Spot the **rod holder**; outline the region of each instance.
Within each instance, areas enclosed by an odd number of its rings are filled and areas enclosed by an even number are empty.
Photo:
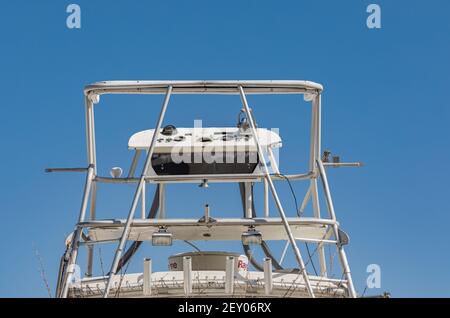
[[[192,261],[191,257],[187,256],[186,256],[184,257],[183,258],[183,273],[184,287],[184,291],[185,295],[193,294],[192,293]]]
[[[228,294],[233,294],[234,290],[234,286],[235,266],[235,257],[229,255],[226,259],[226,263],[225,284],[225,293]]]
[[[273,286],[272,267],[272,260],[269,258],[265,258],[263,267],[264,269],[264,273],[265,291],[265,295],[271,295],[273,290]]]
[[[210,208],[208,204],[206,204],[205,207],[204,213],[205,213],[204,217],[205,219],[205,223],[209,223],[210,219]]]
[[[152,294],[151,289],[151,285],[152,265],[152,260],[149,258],[145,258],[144,261],[144,268],[143,287],[143,292],[144,296],[149,296]]]

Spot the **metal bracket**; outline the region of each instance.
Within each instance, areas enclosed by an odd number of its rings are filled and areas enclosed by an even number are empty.
[[[341,229],[339,227],[338,232],[338,240],[340,245],[344,246],[349,244],[350,239],[347,233]]]

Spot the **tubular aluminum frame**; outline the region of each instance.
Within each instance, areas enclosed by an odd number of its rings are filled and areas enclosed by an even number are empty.
[[[142,186],[141,203],[141,219],[145,219],[146,217],[146,183],[144,182]]]
[[[134,176],[137,165],[142,151],[143,150],[137,149],[134,154],[131,165],[129,170],[128,177],[128,178],[132,178]]]
[[[156,143],[159,133],[171,95],[172,91],[172,86],[167,87],[167,91],[157,123],[155,129],[156,134],[153,134],[149,149],[139,182],[133,200],[122,236],[114,257],[106,287],[104,293],[103,298],[107,298],[112,284],[113,278],[116,273],[119,261],[126,243],[128,235],[130,230],[130,226],[133,219],[139,198],[141,196],[143,187],[148,170],[151,164],[151,159]]]
[[[73,273],[73,266],[76,262],[77,256],[78,256],[79,242],[81,238],[82,228],[79,224],[84,221],[92,183],[92,179],[94,174],[94,167],[90,166],[88,173],[86,177],[84,194],[83,195],[82,204],[80,210],[79,220],[71,242],[69,250],[69,254],[67,257],[67,271],[63,277],[64,281],[62,288],[62,292],[61,296],[64,298],[67,297],[68,292],[68,288],[69,282]]]
[[[339,222],[329,219],[320,219],[304,217],[300,218],[287,218],[291,225],[296,226],[320,226],[327,227],[327,234],[319,239],[297,236],[296,240],[305,242],[329,244],[336,244],[338,241],[329,239],[332,232],[332,228],[336,223],[339,227]],[[131,222],[130,229],[148,228],[152,228],[156,229],[161,227],[171,229],[179,227],[190,227],[197,229],[199,224],[197,219],[146,219],[144,220],[136,218]],[[214,225],[211,224],[212,227],[240,226],[247,227],[255,227],[273,225],[280,225],[282,221],[281,218],[275,218],[270,218],[214,218]],[[98,229],[119,229],[125,227],[127,220],[115,219],[108,220],[99,220],[91,222],[83,222],[78,225],[85,230]],[[98,240],[90,240],[79,243],[82,245],[90,245],[95,244],[117,242],[119,239],[102,239]],[[210,219],[209,206],[205,211],[204,219]]]
[[[254,119],[246,100],[246,95],[255,94],[303,94],[309,97],[307,101],[312,101],[311,151],[309,173],[286,176],[290,180],[310,180],[310,186],[302,204],[301,212],[311,198],[315,217],[314,222],[330,225],[336,241],[325,239],[321,242],[337,244],[341,265],[345,273],[350,298],[356,296],[345,252],[339,240],[339,225],[336,218],[324,167],[353,166],[361,166],[359,163],[342,164],[322,163],[320,159],[321,127],[321,94],[323,87],[319,84],[307,81],[111,81],[91,84],[85,88],[87,157],[89,163],[78,222],[70,245],[65,257],[67,263],[66,270],[62,272],[61,288],[56,292],[59,297],[67,297],[69,285],[78,254],[78,247],[85,244],[88,248],[87,276],[92,273],[93,245],[100,242],[80,242],[83,229],[93,226],[105,227],[118,225],[115,221],[95,220],[97,183],[138,183],[129,213],[111,268],[103,296],[108,297],[111,283],[131,227],[145,225],[145,220],[133,219],[139,198],[146,183],[164,184],[169,183],[192,183],[201,182],[206,179],[210,182],[265,182],[265,195],[270,188],[290,240],[288,241],[293,249],[300,266],[309,294],[314,297],[306,269],[285,215],[272,181],[285,180],[285,176],[280,175],[275,165],[275,174],[270,174],[259,141],[255,138],[265,171],[261,174],[189,176],[146,176],[157,134],[154,134],[140,178],[133,178],[140,152],[136,152],[127,178],[111,178],[97,176],[96,161],[95,132],[93,105],[97,103],[101,94],[166,94],[155,131],[159,132],[171,94],[221,94],[240,95],[252,129],[252,134],[256,137]],[[320,219],[320,208],[318,198],[317,176],[321,177],[330,219]],[[321,243],[318,250],[322,277],[326,280],[326,264],[322,252]],[[264,214],[268,217],[268,202],[265,196],[264,203]],[[90,220],[86,222],[86,211],[90,200]],[[267,154],[273,157],[273,152]]]
[[[314,292],[310,283],[309,277],[306,271],[305,264],[301,255],[301,253],[297,245],[296,241],[290,228],[290,226],[278,195],[271,177],[264,155],[262,148],[259,142],[259,138],[256,129],[256,125],[253,119],[246,97],[243,87],[239,85],[239,89],[242,102],[252,132],[253,138],[256,144],[258,152],[264,171],[266,175],[266,179],[270,188],[277,207],[290,242],[294,252],[296,258],[300,268],[300,271],[304,279],[307,290],[310,297],[315,298]]]
[[[250,182],[245,182],[244,185],[244,197],[245,205],[244,203],[245,210],[245,214],[246,218],[250,218],[249,219],[253,217],[252,212],[253,214],[253,202],[252,187],[252,183]]]
[[[308,188],[307,193],[305,195],[299,210],[301,216],[303,214],[307,204],[310,199],[311,193],[311,184]]]
[[[310,81],[294,80],[245,80],[243,81],[110,81],[98,82],[87,86],[84,91],[86,96],[92,95],[115,94],[165,94],[168,86],[173,86],[172,94],[229,94],[240,95],[238,86],[244,88],[247,94],[303,94],[307,93],[312,94],[320,94],[323,89],[322,85]]]
[[[198,220],[190,219],[172,219],[147,219],[143,220],[139,219],[134,219],[131,224],[132,227],[161,226],[165,227],[174,226],[189,226],[198,224]],[[281,220],[280,218],[254,218],[250,219],[244,218],[215,218],[217,224],[221,221],[225,219],[228,226],[236,225],[251,226],[280,224]],[[82,222],[77,225],[83,228],[89,228],[100,227],[104,228],[113,227],[122,227],[126,225],[126,220],[114,219],[108,219],[106,220],[99,220]],[[335,220],[327,219],[322,219],[303,217],[301,218],[295,218],[295,225],[315,225],[332,226],[340,223]]]
[[[230,182],[234,183],[239,182],[263,182],[265,178],[265,174],[239,174],[217,175],[214,174],[210,175],[185,175],[149,176],[145,177],[145,182],[161,184],[166,183],[201,183],[206,180],[210,183],[219,182],[221,183]],[[282,176],[278,174],[272,174],[271,177],[273,181],[285,181],[286,179],[293,180],[305,180],[315,178],[316,175],[313,171],[308,173]],[[114,178],[97,176],[94,181],[102,183],[137,183],[141,180],[138,178]]]
[[[349,265],[347,259],[345,251],[343,246],[340,242],[339,227],[336,223],[333,226],[334,234],[338,242],[337,245],[340,263],[344,271],[348,285],[349,296],[356,299],[357,295],[354,286]],[[317,165],[320,173],[323,186],[328,209],[330,216],[331,220],[336,220],[336,216],[332,199],[326,174],[325,169],[321,160],[317,160]]]
[[[270,162],[271,162],[272,170],[273,168],[274,174],[275,174],[279,175],[280,173],[277,161],[273,152],[273,149],[270,147],[268,147],[267,150]]]
[[[321,97],[319,93],[318,95],[314,96],[312,102],[312,115],[311,136],[312,140],[311,144],[310,165],[310,170],[314,172],[317,176],[317,168],[315,164],[316,160],[320,157],[321,148],[320,150],[321,138]],[[310,180],[310,197],[312,201],[314,216],[319,219],[321,215],[317,182],[316,177]],[[318,255],[320,267],[321,276],[327,277],[327,268],[326,263],[325,250],[323,244],[319,244],[318,249]]]
[[[93,104],[93,100],[87,96],[85,98],[86,134],[87,152],[87,157],[89,165],[88,167],[82,201],[77,224],[70,246],[64,259],[67,261],[66,272],[61,273],[63,283],[61,287],[57,292],[62,298],[66,298],[68,294],[69,281],[71,280],[71,276],[73,275],[74,265],[77,259],[80,239],[82,234],[82,228],[78,225],[83,222],[85,218],[88,202],[91,194],[93,182],[96,175],[96,160],[95,137]],[[88,274],[90,269],[89,256],[90,255],[92,260],[93,250],[90,253],[88,248]]]
[[[166,193],[164,184],[160,183],[159,186],[159,191],[158,196],[159,194],[159,199],[158,218],[161,219],[165,219],[166,217],[165,193]]]
[[[269,199],[269,192],[268,183],[266,179],[264,179],[264,217],[267,218],[270,216]]]
[[[281,266],[283,262],[287,252],[290,242],[288,241],[286,241],[285,245],[282,252],[280,259],[278,263],[279,263]]]
[[[90,123],[89,127],[90,131],[89,135],[92,152],[90,165],[91,163],[94,168],[94,176],[98,175],[97,174],[96,153],[95,123],[94,108],[94,101],[91,100],[91,103],[88,104],[87,111],[90,118]],[[97,189],[97,183],[93,181],[91,188],[90,209],[89,216],[91,220],[96,220]],[[93,269],[94,253],[94,246],[89,246],[87,253],[87,263],[86,274],[88,277],[92,276]]]

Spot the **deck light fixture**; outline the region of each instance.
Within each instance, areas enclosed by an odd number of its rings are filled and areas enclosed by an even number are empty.
[[[261,245],[262,241],[262,234],[258,231],[252,226],[250,226],[248,230],[248,231],[242,233],[241,239],[243,244],[245,245],[249,245],[253,244],[257,245]]]
[[[155,246],[171,246],[172,244],[172,233],[168,232],[167,228],[161,227],[160,228],[160,229],[152,234],[152,245]]]

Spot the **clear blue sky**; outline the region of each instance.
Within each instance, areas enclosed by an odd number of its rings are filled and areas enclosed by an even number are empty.
[[[376,263],[382,267],[382,288],[368,293],[390,292],[395,296],[450,296],[449,211],[450,144],[448,126],[450,118],[448,91],[450,80],[450,3],[446,0],[420,1],[374,1],[382,7],[382,30],[369,30],[366,26],[366,8],[370,1],[81,1],[76,1],[82,8],[82,30],[70,30],[65,26],[67,1],[3,1],[0,11],[0,58],[2,185],[0,193],[1,229],[0,296],[46,297],[33,247],[41,254],[48,279],[53,291],[64,238],[72,229],[78,214],[84,175],[45,175],[43,169],[49,166],[84,166],[86,161],[82,86],[95,81],[118,79],[309,79],[325,85],[323,100],[323,146],[331,149],[344,159],[365,161],[365,168],[331,170],[329,175],[338,217],[352,239],[347,251],[358,291],[364,290],[367,264]],[[130,134],[153,126],[162,97],[117,97],[104,97],[96,112],[100,173],[106,174],[112,165],[127,167],[130,157],[126,145]],[[292,96],[287,98],[251,99],[261,126],[278,127],[284,140],[281,165],[285,172],[294,172],[305,166],[304,153],[294,142],[304,145],[307,137],[308,109]],[[189,127],[194,119],[203,119],[206,125],[233,126],[240,101],[231,97],[219,98],[175,97],[166,122]],[[213,186],[204,193],[199,189],[169,189],[169,215],[199,215],[205,199],[211,204],[213,214],[220,210],[235,215],[240,213],[236,188]],[[116,187],[107,186],[100,188],[99,213],[101,217],[124,216],[131,201],[132,187],[120,192]],[[140,271],[142,257],[149,255],[158,260],[158,268],[163,270],[168,252],[147,246],[139,252],[129,271]],[[292,199],[287,191],[284,199],[292,212]],[[173,251],[190,250],[186,245],[177,244]],[[297,196],[301,198],[305,188],[296,185]],[[302,106],[281,109],[281,104],[296,105]],[[225,244],[216,248],[233,248]]]

